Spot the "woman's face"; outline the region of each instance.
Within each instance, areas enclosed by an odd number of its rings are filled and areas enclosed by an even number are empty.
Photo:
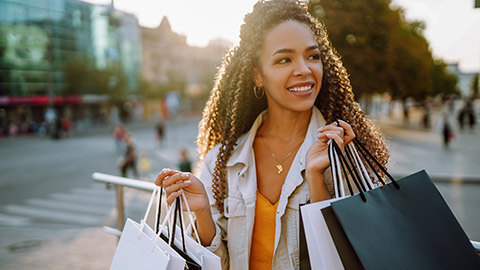
[[[268,32],[265,37],[264,42],[259,54],[259,67],[254,70],[254,79],[256,86],[264,87],[268,103],[269,110],[276,109],[298,112],[303,112],[311,109],[314,104],[321,87],[323,72],[323,66],[320,57],[320,53],[317,42],[313,33],[308,27],[297,21],[290,20],[281,23]]]

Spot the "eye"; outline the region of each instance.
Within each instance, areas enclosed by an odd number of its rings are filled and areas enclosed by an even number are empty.
[[[281,58],[275,61],[274,63],[277,64],[284,64],[292,61],[291,60],[291,59],[287,57],[283,57],[285,58]]]
[[[313,60],[320,60],[320,54],[316,53],[317,54],[313,54],[308,57],[308,59]]]

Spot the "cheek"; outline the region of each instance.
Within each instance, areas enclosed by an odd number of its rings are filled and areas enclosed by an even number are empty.
[[[317,79],[319,84],[321,85],[323,78],[324,74],[323,73],[323,66],[321,65],[319,66],[314,69],[314,73],[316,78]]]
[[[288,81],[290,73],[286,70],[278,69],[274,70],[272,70],[269,72],[265,74],[264,79],[265,82],[267,87],[272,90],[276,89],[281,88],[283,89],[286,85]]]

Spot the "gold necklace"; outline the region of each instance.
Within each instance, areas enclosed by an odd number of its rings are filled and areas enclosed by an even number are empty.
[[[264,136],[260,137],[264,145],[268,152],[270,152],[273,159],[278,163],[274,166],[277,168],[277,174],[281,174],[283,171],[283,162],[287,160],[295,150],[297,150],[303,142],[305,140],[301,140],[299,144],[290,152],[288,154],[282,161],[279,161],[275,154],[270,150],[264,140]]]

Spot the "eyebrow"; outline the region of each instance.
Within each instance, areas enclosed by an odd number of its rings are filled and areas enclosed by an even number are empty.
[[[284,53],[292,53],[296,51],[293,49],[287,48],[283,48],[285,49],[280,49],[275,51],[272,55],[273,56],[277,54]],[[317,49],[319,49],[318,45],[314,45],[307,47],[305,50],[305,52]]]

